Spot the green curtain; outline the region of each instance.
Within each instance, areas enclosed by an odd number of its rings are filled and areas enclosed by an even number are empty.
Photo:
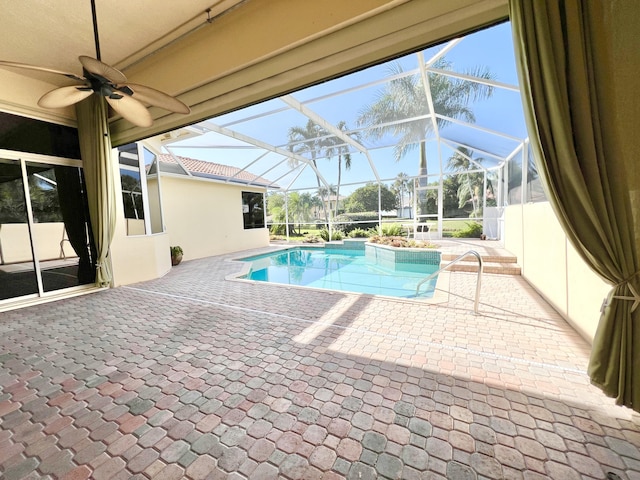
[[[638,259],[640,222],[634,223],[634,206],[637,211],[637,171],[629,142],[636,140],[620,134],[627,129],[618,110],[625,108],[613,80],[614,62],[620,45],[615,42],[614,2],[583,0],[510,0],[511,17],[519,76],[527,124],[538,168],[550,202],[571,243],[591,268],[613,286],[604,304],[593,344],[588,371],[592,382],[619,403],[640,411],[640,307],[640,280]],[[635,102],[635,92],[630,87],[628,101]]]
[[[111,144],[108,126],[107,107],[104,98],[97,95],[92,95],[76,105],[76,112],[84,174],[86,183],[88,204],[94,238],[97,250],[96,267],[96,284],[103,287],[109,286],[112,279],[110,252],[110,246],[115,226],[115,192],[111,154]]]
[[[55,166],[54,168],[60,209],[66,232],[70,244],[79,259],[78,270],[78,280],[80,284],[90,284],[95,282],[96,271],[94,262],[97,254],[95,250],[95,242],[87,240],[88,232],[91,232],[90,223],[88,216],[88,207],[78,208],[85,205],[86,194],[83,190],[83,179],[79,168],[66,166]]]

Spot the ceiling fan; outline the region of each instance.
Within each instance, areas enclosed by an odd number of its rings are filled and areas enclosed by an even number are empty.
[[[95,0],[91,0],[94,33],[97,58],[81,55],[79,59],[83,69],[83,76],[48,68],[26,64],[0,60],[0,66],[28,69],[61,75],[82,83],[78,85],[60,87],[48,92],[39,99],[38,105],[44,108],[59,108],[69,106],[78,102],[93,94],[103,96],[111,107],[124,118],[136,125],[142,127],[149,127],[153,121],[146,105],[156,106],[172,112],[186,114],[190,112],[189,107],[179,100],[163,92],[147,86],[129,83],[123,73],[101,61],[95,4]]]

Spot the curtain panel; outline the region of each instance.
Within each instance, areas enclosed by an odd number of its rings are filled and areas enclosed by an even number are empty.
[[[96,252],[93,238],[88,242],[87,236],[92,234],[88,212],[88,206],[84,207],[86,195],[82,187],[84,183],[79,169],[74,167],[56,166],[54,168],[61,211],[66,233],[70,244],[79,259],[78,272],[77,276],[80,284],[87,284],[94,283],[96,273],[95,264]],[[80,204],[83,208],[78,208]]]
[[[612,11],[617,2],[581,0],[510,0],[510,9],[519,78],[529,133],[538,168],[550,202],[570,241],[587,264],[613,287],[604,304],[594,340],[588,370],[591,381],[618,402],[640,412],[640,280],[638,258],[638,219],[634,225],[633,191],[637,189],[635,159],[628,142],[637,140],[620,135],[626,128],[618,111],[621,105],[612,74],[615,70],[615,26],[612,21]],[[629,89],[630,101],[636,93]]]
[[[96,266],[96,285],[104,287],[110,286],[112,275],[110,253],[110,246],[115,226],[115,196],[114,176],[111,161],[111,144],[108,125],[107,108],[104,98],[97,95],[92,95],[76,105],[79,140],[87,191],[87,197],[92,228],[97,251]]]

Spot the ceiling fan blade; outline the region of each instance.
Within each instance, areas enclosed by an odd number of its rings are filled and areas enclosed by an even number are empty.
[[[137,126],[143,127],[147,127],[151,126],[153,122],[150,114],[145,106],[139,101],[127,95],[123,94],[122,98],[115,99],[109,97],[105,97],[110,106],[124,118]]]
[[[38,101],[38,106],[45,108],[59,108],[68,106],[78,102],[89,96],[93,93],[93,90],[89,87],[66,86],[51,91],[42,96]]]
[[[85,78],[79,76],[72,73],[57,70],[45,67],[36,66],[32,65],[15,62],[5,61],[0,60],[0,66],[18,68],[44,72],[49,73],[60,75],[76,80],[84,82]]]
[[[118,88],[126,87],[132,91],[132,96],[136,99],[150,105],[158,107],[177,113],[186,114],[190,113],[190,108],[181,101],[163,92],[147,86],[129,83],[122,85],[118,85]]]
[[[88,72],[105,78],[115,84],[125,83],[127,81],[126,77],[122,72],[98,60],[88,56],[80,56],[79,60],[84,68]]]

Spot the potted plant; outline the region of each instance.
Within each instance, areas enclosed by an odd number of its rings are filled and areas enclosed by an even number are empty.
[[[183,251],[181,247],[179,246],[172,246],[170,247],[171,257],[171,262],[173,266],[177,265],[181,262],[183,255]]]

